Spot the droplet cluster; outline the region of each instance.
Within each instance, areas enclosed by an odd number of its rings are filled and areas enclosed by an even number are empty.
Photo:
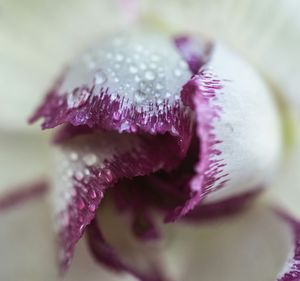
[[[123,98],[131,104],[144,107],[149,105],[162,104],[165,100],[169,105],[179,99],[179,94],[183,85],[187,82],[191,75],[187,63],[183,60],[170,39],[157,35],[126,34],[113,37],[104,38],[97,44],[87,52],[70,68],[62,85],[60,91],[62,94],[69,93],[70,97],[68,103],[70,107],[77,107],[88,99],[88,94],[79,89],[77,93],[73,91],[80,85],[85,85],[91,89],[93,86],[93,94],[98,95],[102,89],[109,89],[110,95],[114,98],[119,97]]]

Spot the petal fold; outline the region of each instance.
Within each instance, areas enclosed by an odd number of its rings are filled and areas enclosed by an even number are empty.
[[[137,176],[143,176],[161,169],[172,169],[179,162],[180,158],[177,144],[171,136],[159,136],[155,137],[139,136],[127,134],[120,134],[112,132],[100,132],[88,135],[81,135],[66,141],[59,146],[56,162],[57,174],[53,175],[54,181],[54,197],[56,220],[61,249],[60,254],[60,259],[62,270],[66,269],[70,262],[76,242],[80,239],[86,227],[92,220],[95,216],[96,211],[108,187],[113,187],[121,178],[131,178]],[[163,151],[167,145],[171,154],[167,155]]]
[[[213,47],[210,60],[184,87],[182,93],[183,102],[195,110],[197,123],[196,133],[200,142],[198,162],[195,167],[195,174],[190,183],[190,199],[182,206],[169,215],[167,220],[171,221],[186,214],[203,200],[208,203],[220,201],[241,194],[268,184],[274,175],[281,157],[282,141],[281,123],[277,107],[269,90],[252,67],[244,60],[218,43]]]

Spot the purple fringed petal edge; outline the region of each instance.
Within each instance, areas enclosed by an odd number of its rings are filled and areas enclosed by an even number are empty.
[[[199,160],[195,168],[195,175],[190,182],[190,199],[182,206],[178,207],[173,211],[167,215],[165,221],[170,222],[174,221],[184,216],[196,207],[206,195],[213,191],[223,187],[228,180],[225,178],[229,175],[223,173],[223,168],[225,165],[224,160],[220,157],[222,152],[214,147],[214,146],[222,141],[218,140],[214,132],[214,121],[219,119],[222,108],[212,103],[215,99],[217,94],[216,91],[223,89],[222,81],[216,78],[213,74],[206,70],[203,70],[192,78],[183,88],[182,93],[182,99],[184,103],[194,109],[196,116],[196,121],[197,125],[196,130],[198,136],[201,141],[200,146],[201,146]],[[219,159],[215,159],[217,155]]]

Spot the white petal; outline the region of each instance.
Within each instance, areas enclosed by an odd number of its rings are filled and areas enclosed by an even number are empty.
[[[94,0],[87,2],[82,0],[72,1],[56,1],[47,0],[22,3],[16,0],[1,0],[0,5],[1,10],[0,27],[1,40],[0,47],[0,87],[1,91],[0,102],[3,106],[0,113],[0,127],[23,129],[26,125],[26,120],[32,112],[38,101],[51,85],[58,74],[69,60],[79,52],[82,48],[100,35],[119,26],[122,19],[118,14],[116,2],[112,1],[102,1]]]
[[[0,132],[0,186],[0,197],[11,193],[16,190],[22,189],[22,187],[33,184],[37,181],[43,180],[47,177],[48,169],[47,159],[48,157],[47,152],[48,142],[48,138],[35,135],[31,135],[20,133],[6,133]]]
[[[193,281],[197,280],[206,281],[216,280],[233,281],[275,281],[277,276],[286,269],[289,262],[290,254],[293,254],[294,246],[293,226],[290,225],[267,208],[261,206],[251,211],[232,219],[204,225],[182,225],[178,226],[174,225],[174,235],[172,243],[169,246],[169,251],[165,252],[166,258],[166,263],[175,280],[180,280]]]
[[[40,280],[51,281],[56,280],[57,276],[57,272],[55,264],[55,245],[49,209],[44,198],[39,197],[25,202],[12,209],[0,213],[0,257],[1,261],[0,266],[0,279],[10,281],[42,281]]]

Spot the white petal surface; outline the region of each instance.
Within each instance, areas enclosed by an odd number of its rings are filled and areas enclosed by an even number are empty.
[[[198,117],[198,134],[202,141],[204,148],[205,142],[204,138],[205,130],[205,114],[215,108],[219,117],[215,118],[212,123],[213,128],[211,132],[219,142],[212,147],[222,153],[210,156],[210,161],[215,160],[225,165],[217,175],[221,177],[211,188],[217,190],[208,194],[207,202],[218,201],[260,187],[268,186],[274,176],[281,158],[282,146],[282,135],[281,124],[277,107],[268,88],[250,65],[241,58],[220,44],[216,44],[209,63],[203,67],[203,72],[200,71],[199,82],[199,94],[204,97],[210,95],[212,90],[216,96],[208,99],[208,109],[202,104],[202,100],[197,101],[197,94],[195,100]],[[203,169],[200,163],[196,168],[199,174],[199,179],[192,180],[196,190],[203,177]],[[224,179],[228,181],[218,189],[218,186]],[[219,82],[221,89],[214,88]],[[201,160],[205,162],[205,154]]]
[[[0,280],[13,281],[52,281],[56,280],[57,273],[55,265],[55,253],[54,238],[48,205],[41,197],[35,198],[6,211],[1,211],[0,216]]]
[[[299,80],[300,72],[299,68],[300,60],[300,22],[298,14],[300,7],[300,2],[296,0],[281,0],[277,1],[267,0],[225,0],[221,1],[217,0],[208,1],[204,0],[173,1],[171,0],[155,2],[144,0],[144,12],[150,20],[155,21],[174,31],[186,32],[188,30],[198,33],[202,33],[207,35],[224,41],[243,54],[253,62],[280,91],[291,105],[295,105],[299,111],[300,107]]]
[[[0,126],[9,129],[21,129],[26,127],[26,120],[32,112],[40,99],[45,93],[62,70],[66,63],[84,47],[102,34],[119,26],[122,18],[118,13],[116,1],[102,1],[92,0],[87,2],[82,0],[74,1],[57,1],[45,0],[41,1],[35,0],[21,2],[17,0],[0,0],[0,7],[1,12],[0,23],[0,87],[1,91],[0,98],[0,103],[5,106],[1,107],[0,120]]]
[[[240,216],[227,220],[205,225],[178,227],[174,226],[174,235],[172,243],[170,243],[170,249],[166,254],[166,260],[172,274],[174,280],[179,280],[194,281],[198,280],[205,281],[217,280],[232,281],[275,281],[278,274],[282,271],[290,256],[290,251],[294,249],[293,233],[288,224],[286,224],[269,209],[261,206]]]

